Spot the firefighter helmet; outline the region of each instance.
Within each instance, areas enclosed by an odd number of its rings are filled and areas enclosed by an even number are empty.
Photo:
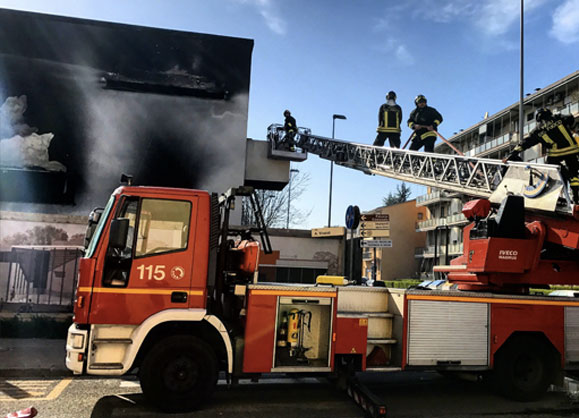
[[[386,99],[389,100],[395,100],[397,97],[395,92],[393,91],[389,91],[387,95],[386,94]]]
[[[427,100],[425,96],[421,94],[419,95],[417,95],[414,101],[416,105],[417,105],[422,102],[427,103]]]
[[[286,109],[285,111],[284,109],[283,115],[286,116],[287,116],[291,115],[291,112],[290,111]]]
[[[536,110],[535,118],[537,122],[542,122],[547,120],[551,120],[553,116],[552,112],[548,109],[544,108],[540,108]]]

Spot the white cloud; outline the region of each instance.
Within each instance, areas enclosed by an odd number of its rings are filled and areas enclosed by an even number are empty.
[[[400,62],[406,65],[410,65],[414,63],[415,62],[414,58],[410,53],[406,47],[405,45],[400,45],[396,48],[395,53],[395,55]]]
[[[412,65],[415,61],[414,57],[405,45],[400,43],[397,39],[389,38],[384,41],[384,43],[378,46],[377,50],[383,53],[391,54],[396,58],[398,62],[404,65]]]
[[[266,24],[271,31],[279,35],[285,35],[287,31],[287,23],[279,16],[277,8],[273,1],[269,0],[233,0],[242,4],[247,4],[255,8],[264,19]]]
[[[476,24],[482,32],[492,36],[499,36],[505,34],[512,26],[516,22],[520,22],[520,2],[515,0],[484,0],[479,9],[473,17],[476,19]],[[548,0],[526,0],[524,3],[524,12],[526,14],[538,8]]]
[[[490,36],[497,37],[505,34],[515,24],[520,21],[520,1],[516,0],[431,0],[427,2],[423,0],[407,0],[403,7],[398,6],[387,9],[386,14],[388,20],[384,17],[376,21],[375,30],[386,29],[387,23],[404,14],[410,14],[415,18],[438,23],[450,23],[465,22],[472,23],[481,32]],[[525,13],[531,12],[550,0],[524,0]],[[577,4],[578,0],[565,0],[567,4]],[[570,31],[572,25],[569,20],[567,26]],[[577,9],[576,5],[569,8]]]
[[[570,44],[575,42],[579,42],[579,0],[567,0],[556,9],[552,17],[553,24],[550,34],[556,39],[563,43]]]
[[[431,2],[428,7],[424,7],[424,3],[420,2],[415,12],[415,15],[421,16],[426,19],[441,23],[447,23],[459,19],[472,16],[476,12],[477,6],[480,2],[473,0],[465,0],[441,1],[439,0]]]

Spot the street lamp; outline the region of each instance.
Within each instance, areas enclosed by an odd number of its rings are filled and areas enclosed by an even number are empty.
[[[299,173],[299,169],[290,169],[289,177],[288,190],[288,195],[287,214],[286,225],[286,229],[289,229],[290,212],[291,200],[291,186],[292,174],[295,173]]]
[[[328,227],[332,226],[331,225],[331,213],[332,197],[332,193],[333,171],[333,161],[331,161],[330,171],[329,192],[329,197],[328,220]],[[336,119],[347,120],[346,116],[339,114],[333,114],[332,131],[332,139],[334,139],[335,129],[335,121]]]

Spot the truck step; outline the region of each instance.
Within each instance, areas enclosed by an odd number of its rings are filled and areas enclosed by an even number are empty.
[[[103,344],[107,343],[124,344],[131,344],[133,343],[132,339],[118,338],[95,338],[93,341],[94,344]]]
[[[356,312],[342,311],[338,311],[337,314],[338,317],[349,318],[393,318],[394,314],[383,312]]]
[[[368,372],[397,372],[402,370],[401,367],[367,367],[365,371]]]
[[[96,363],[91,365],[90,365],[89,369],[108,370],[123,369],[123,364],[121,363]]]
[[[382,313],[370,312],[365,314],[366,315],[370,318],[392,318],[395,316],[391,313]]]
[[[379,344],[392,345],[397,343],[397,340],[395,339],[368,339],[367,342],[369,344]]]

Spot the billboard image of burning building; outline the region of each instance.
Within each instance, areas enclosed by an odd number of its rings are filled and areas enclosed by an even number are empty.
[[[117,187],[121,173],[133,174],[136,184],[159,186],[196,188],[219,192],[244,183],[249,86],[253,40],[100,22],[0,9],[0,166],[0,251],[11,251],[11,246],[41,244],[37,242],[18,242],[19,238],[35,236],[40,229],[51,227],[65,231],[68,237],[77,236],[85,230],[82,221],[93,207],[103,205],[112,191]],[[0,297],[5,290],[5,272],[0,270]]]

